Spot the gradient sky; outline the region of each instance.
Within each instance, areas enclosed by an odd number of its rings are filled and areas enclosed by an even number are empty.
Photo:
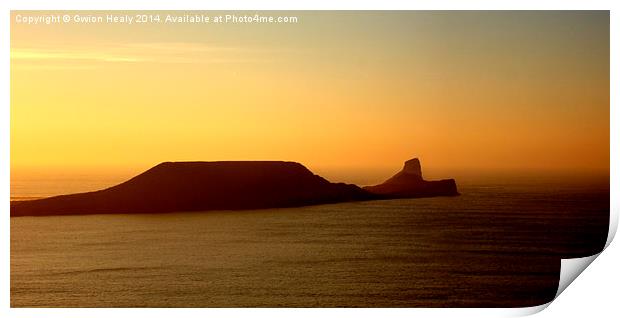
[[[459,171],[546,172],[576,174],[609,173],[609,12],[274,12],[270,14],[300,16],[298,24],[246,25],[107,25],[16,25],[15,16],[25,12],[13,12],[11,31],[11,165],[12,179],[43,171],[62,174],[105,173],[135,174],[163,161],[202,160],[296,160],[331,180],[364,183],[379,181],[399,169],[405,160],[419,156],[427,176],[448,177]]]

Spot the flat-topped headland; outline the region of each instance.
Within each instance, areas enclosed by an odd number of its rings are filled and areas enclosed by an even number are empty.
[[[446,195],[458,195],[454,180],[428,181],[423,180],[419,160],[413,159],[406,162],[403,170],[382,184],[363,188],[353,184],[333,183],[315,174],[299,163],[279,161],[230,161],[208,162],[164,162],[125,182],[100,191],[55,196],[36,200],[11,202],[10,211],[11,216],[33,216],[87,214],[157,213],[185,211],[236,210],[290,207],[343,202],[398,198],[413,198]]]

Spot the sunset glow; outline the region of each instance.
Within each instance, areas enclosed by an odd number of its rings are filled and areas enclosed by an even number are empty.
[[[17,25],[13,11],[11,38],[11,174],[16,179],[41,170],[69,175],[83,173],[115,173],[131,175],[164,161],[205,160],[284,160],[301,162],[327,178],[344,181],[377,181],[400,167],[404,160],[419,156],[429,174],[441,176],[454,171],[544,171],[577,174],[609,174],[609,17],[607,12],[458,12],[402,12],[376,15],[371,12],[314,13],[281,12],[300,19],[294,24],[165,24],[123,25],[97,24]],[[370,179],[359,179],[355,173],[371,172]]]

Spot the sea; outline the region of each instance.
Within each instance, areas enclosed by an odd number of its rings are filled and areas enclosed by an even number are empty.
[[[593,255],[601,251],[607,238],[609,219],[609,183],[605,181],[584,183],[548,182],[504,182],[459,184],[460,196],[342,203],[293,208],[233,211],[183,212],[164,214],[141,214],[17,217],[10,218],[10,307],[522,307],[539,305],[552,300],[557,291],[561,259]],[[47,183],[11,183],[13,200],[46,196],[60,189]],[[88,190],[100,186],[105,180],[70,184],[71,190]]]

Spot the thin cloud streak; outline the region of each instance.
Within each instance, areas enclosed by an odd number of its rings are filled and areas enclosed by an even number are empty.
[[[73,48],[62,50],[46,48],[11,48],[11,60],[20,64],[32,62],[43,63],[48,65],[38,64],[33,64],[29,67],[47,67],[55,61],[90,63],[143,63],[148,62],[152,63],[211,64],[263,63],[274,61],[268,58],[255,57],[255,53],[269,53],[269,50],[256,50],[251,48],[231,47],[220,47],[211,45],[177,42],[179,43],[146,43],[122,44],[85,48]],[[247,57],[249,52],[252,57]]]
[[[113,62],[138,62],[145,61],[144,59],[133,56],[125,56],[96,53],[73,51],[51,51],[27,49],[11,49],[11,60],[69,60],[90,61]]]

